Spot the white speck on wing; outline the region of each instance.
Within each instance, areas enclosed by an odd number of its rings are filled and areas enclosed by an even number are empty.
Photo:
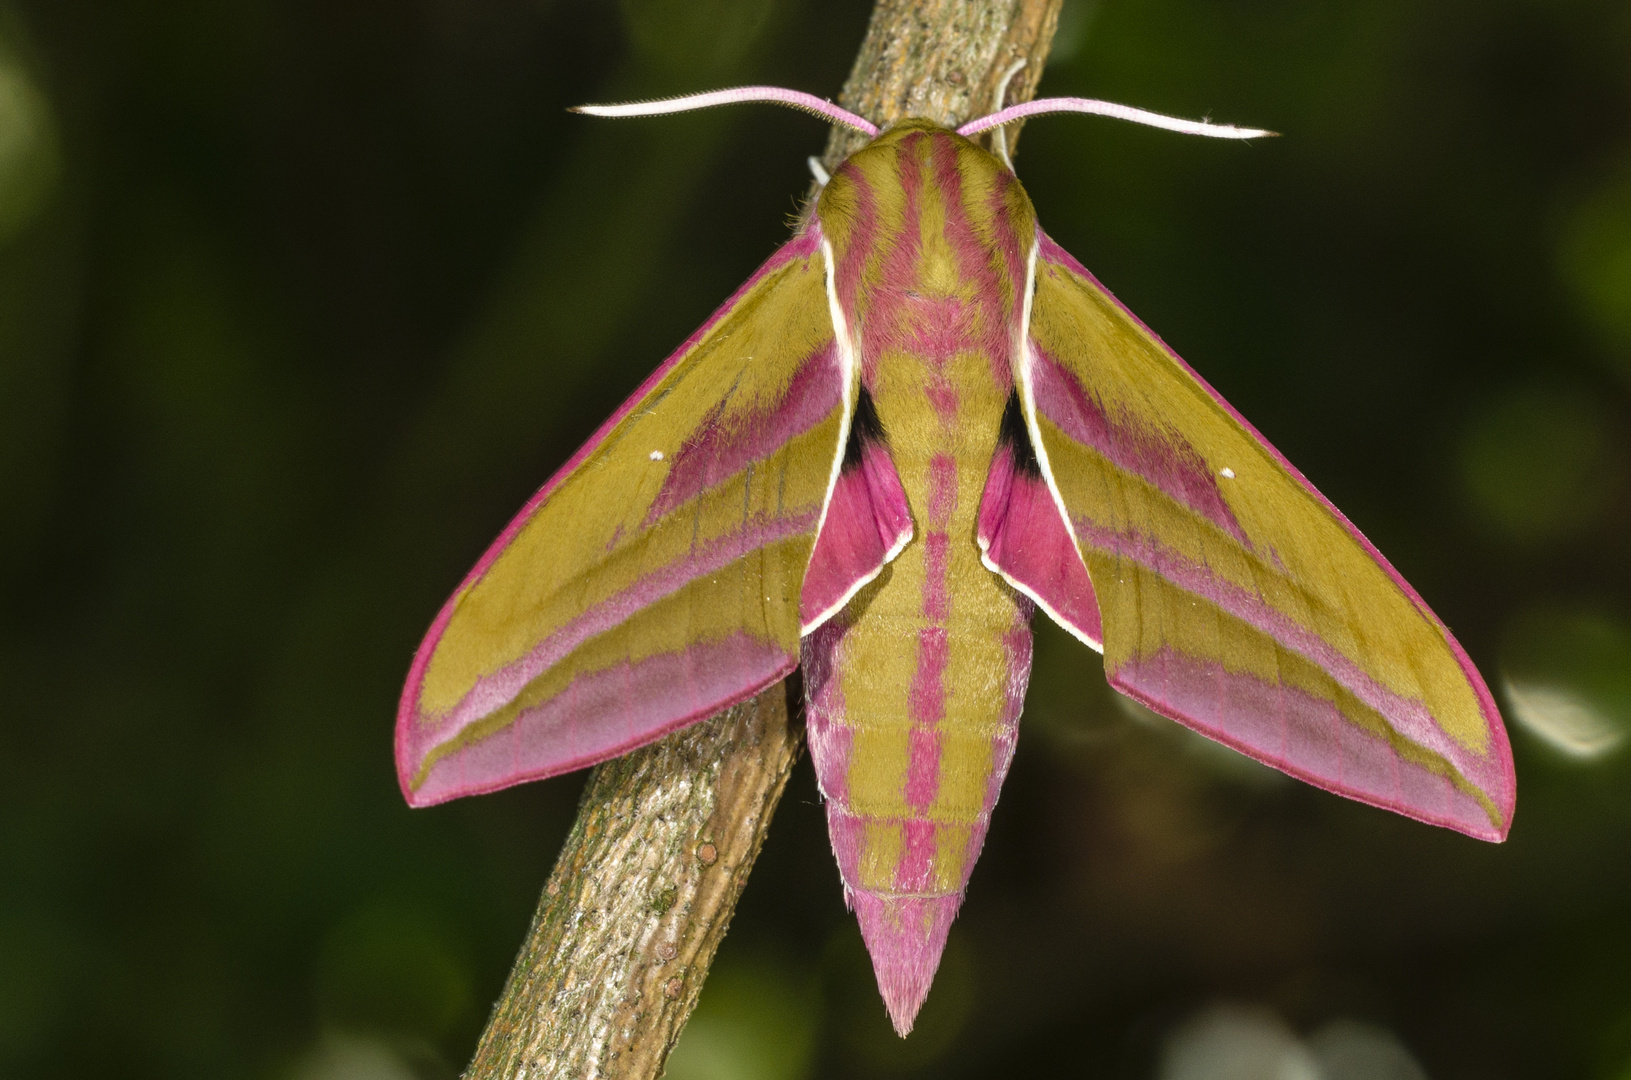
[[[1220,470],[1220,474],[1223,478],[1230,479],[1235,478],[1236,474],[1231,468],[1225,467]]]
[[[655,462],[664,460],[664,455],[662,451],[658,450],[653,450],[649,456],[651,461]]]

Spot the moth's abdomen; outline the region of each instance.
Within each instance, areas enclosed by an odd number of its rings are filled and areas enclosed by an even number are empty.
[[[956,616],[936,619],[917,611],[924,586],[938,571],[933,533],[911,546],[839,616],[804,640],[803,659],[811,711],[810,726],[823,793],[835,805],[834,840],[848,885],[874,892],[923,895],[960,892],[1008,762],[1030,662],[1029,610],[1023,599],[978,564],[977,550],[962,569]]]
[[[809,741],[827,808],[832,841],[849,903],[856,911],[896,1027],[907,1028],[926,993],[986,832],[1011,757],[1031,659],[1030,604],[982,566],[969,529],[943,530],[922,521],[919,537],[837,617],[804,639],[802,653],[808,700]]]
[[[982,564],[977,539],[978,513],[1013,383],[1025,285],[1025,237],[1035,233],[1027,200],[1002,164],[969,141],[929,126],[907,123],[851,157],[824,191],[818,214],[832,239],[832,281],[864,389],[863,403],[875,409],[857,446],[889,455],[914,526],[909,544],[831,619],[802,640],[810,746],[825,797],[835,854],[895,1027],[905,1035],[928,990],[1008,767],[1030,665],[1030,603]]]
[[[913,538],[903,551],[833,619],[805,638],[802,647],[812,754],[827,803],[830,833],[849,902],[855,909],[896,1027],[906,1031],[926,993],[984,837],[1011,755],[1031,661],[1030,603],[982,564],[975,537],[978,511],[1007,393],[989,377],[990,360],[978,350],[961,350],[937,362],[920,354],[893,352],[882,358],[871,386],[885,441],[911,509]]]

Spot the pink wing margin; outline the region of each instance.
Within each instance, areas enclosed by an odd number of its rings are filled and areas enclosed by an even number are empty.
[[[1343,690],[1382,716],[1398,736],[1448,763],[1462,783],[1401,754],[1397,746],[1348,720],[1334,702],[1283,682],[1268,682],[1215,656],[1165,645],[1153,654],[1143,652],[1105,665],[1112,686],[1152,709],[1241,752],[1326,790],[1494,842],[1506,838],[1515,802],[1515,777],[1510,746],[1491,692],[1458,641],[1370,541],[1244,418],[1069,254],[1039,233],[1038,273],[1058,267],[1090,284],[1190,382],[1265,452],[1277,468],[1314,500],[1437,631],[1473,694],[1489,737],[1486,753],[1476,753],[1452,739],[1420,702],[1388,691],[1365,667],[1276,609],[1266,597],[1221,580],[1206,563],[1184,557],[1150,525],[1115,517],[1061,495],[1058,508],[1087,562],[1124,568],[1103,580],[1093,577],[1110,637],[1118,632],[1107,612],[1136,610],[1144,600],[1116,594],[1128,569],[1183,593],[1320,668]],[[1129,482],[1152,485],[1182,507],[1215,550],[1230,545],[1252,546],[1215,487],[1219,473],[1180,433],[1132,429],[1104,405],[1091,357],[1054,357],[1031,335],[1028,368],[1034,395],[1033,438],[1041,436],[1036,417],[1046,419],[1056,435],[1086,447],[1117,486]],[[1059,623],[1083,638],[1083,618],[1058,615],[1082,595],[1071,566],[1051,554],[1059,547],[1055,521],[1026,527],[1026,539],[1005,543],[1007,575],[1042,556],[1057,572],[1032,568],[1022,584]],[[1160,633],[1160,616],[1137,615],[1120,632]],[[1009,500],[1041,522],[1032,497],[1017,486]],[[1257,547],[1274,549],[1274,537],[1256,536]],[[1071,486],[1055,476],[1055,492]]]
[[[879,548],[844,511],[822,515],[840,473],[834,456],[842,451],[849,418],[850,378],[826,323],[826,342],[789,361],[788,390],[773,408],[669,456],[670,481],[676,480],[684,453],[694,450],[685,499],[705,498],[712,484],[770,471],[767,460],[801,437],[814,452],[803,452],[783,470],[815,493],[815,501],[744,514],[720,542],[693,546],[689,555],[643,576],[598,606],[611,614],[586,612],[572,641],[554,650],[557,654],[620,628],[617,619],[638,614],[684,588],[705,589],[734,571],[742,583],[727,595],[704,594],[697,610],[743,609],[748,627],[664,653],[632,648],[618,662],[576,676],[567,689],[519,713],[498,731],[467,738],[463,733],[506,707],[560,655],[539,656],[550,642],[482,677],[451,711],[428,717],[421,704],[427,673],[461,605],[558,491],[639,410],[661,408],[671,375],[768,278],[800,259],[823,268],[819,228],[812,227],[779,250],[649,377],[517,514],[444,604],[415,655],[399,705],[395,740],[399,779],[409,804],[422,806],[578,769],[618,755],[747,699],[790,674],[798,663],[799,587],[821,516],[835,532],[847,530],[853,554],[827,561],[826,582],[867,571],[854,558]],[[654,497],[646,524],[666,513],[687,514],[671,483]],[[747,318],[767,319],[760,295]],[[891,475],[874,478],[871,486],[899,487]],[[715,419],[707,415],[687,418],[701,430]],[[820,316],[826,319],[825,288],[819,287]],[[875,528],[898,525],[879,516]],[[624,492],[606,491],[605,498],[620,499]],[[727,370],[721,381],[734,386]]]

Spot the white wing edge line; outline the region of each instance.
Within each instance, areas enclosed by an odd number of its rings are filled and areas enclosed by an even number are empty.
[[[860,351],[852,338],[836,294],[835,261],[830,243],[823,235],[821,245],[825,266],[826,295],[843,377],[843,414],[840,435],[816,532],[817,542],[824,527],[842,467],[852,421],[852,392],[857,370],[856,357]],[[801,623],[800,636],[807,636],[831,618],[848,603],[851,598],[880,574],[883,568],[899,554],[912,539],[915,530],[908,529],[899,537],[876,568],[853,583],[834,604],[807,622]]]
[[[977,539],[981,552],[981,562],[986,568],[999,576],[1013,588],[1029,598],[1055,623],[1089,648],[1102,655],[1104,651],[1102,642],[1096,641],[1087,635],[1053,608],[1050,604],[1028,586],[1011,576],[990,560],[988,553],[988,543],[983,539]]]
[[[1056,509],[1072,542],[1072,547],[1091,581],[1091,575],[1081,554],[1081,548],[1058,486],[1042,439],[1035,406],[1033,376],[1034,357],[1030,345],[1030,329],[1036,285],[1036,266],[1040,243],[1034,238],[1027,259],[1026,284],[1016,353],[1020,358],[1016,380],[1020,393],[1022,409],[1027,429],[1039,467]],[[986,545],[982,543],[982,562],[1038,604],[1054,621],[1091,648],[1102,654],[1104,644],[1092,640],[1059,615],[1033,592],[1004,574],[988,561],[985,554]]]

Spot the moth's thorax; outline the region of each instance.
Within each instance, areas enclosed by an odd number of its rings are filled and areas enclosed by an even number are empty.
[[[1034,211],[1018,180],[1000,160],[971,141],[923,120],[908,120],[888,130],[837,168],[818,201],[817,217],[833,251],[835,293],[860,344],[864,379],[870,379],[882,354],[892,347],[911,346],[908,323],[932,323],[942,329],[923,345],[940,355],[951,345],[947,335],[955,331],[979,340],[982,348],[996,345],[995,337],[1016,331],[1024,292],[1026,259],[1036,235]]]

